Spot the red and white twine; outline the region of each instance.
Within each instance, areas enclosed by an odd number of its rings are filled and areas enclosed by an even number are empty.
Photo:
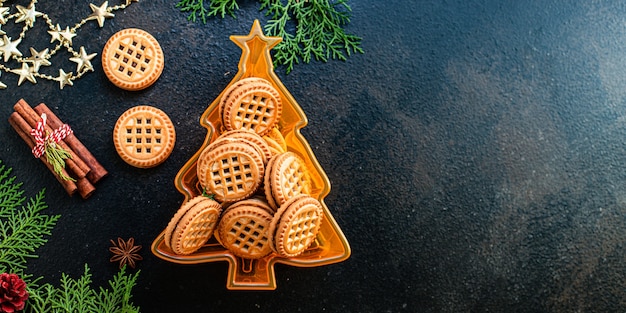
[[[73,131],[68,124],[64,124],[60,127],[52,132],[46,134],[45,129],[47,118],[45,113],[41,115],[41,118],[37,124],[35,129],[32,129],[30,133],[35,139],[35,145],[32,150],[33,155],[37,158],[41,157],[45,153],[46,145],[59,142],[74,132]]]

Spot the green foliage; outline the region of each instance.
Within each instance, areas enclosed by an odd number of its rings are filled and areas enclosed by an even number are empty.
[[[284,40],[274,48],[274,62],[276,66],[285,65],[288,74],[300,60],[308,64],[312,58],[325,62],[331,59],[345,60],[353,53],[363,53],[360,37],[345,33],[343,26],[349,23],[351,9],[345,0],[260,0],[260,10],[265,10],[269,20],[265,28],[266,35],[280,37]],[[239,8],[235,0],[209,0],[209,10],[206,9],[203,0],[182,0],[176,5],[184,12],[189,12],[188,19],[195,22],[198,15],[206,24],[206,18],[212,16],[220,16],[224,18],[226,14],[234,16],[234,11]]]
[[[0,160],[0,218],[8,218],[13,210],[21,205],[21,204],[26,199],[22,197],[23,193],[23,190],[20,190],[22,183],[15,183],[16,177],[9,177],[11,170],[6,168],[2,165]]]
[[[125,273],[125,266],[109,282],[109,288],[92,289],[90,285],[92,281],[88,266],[85,265],[84,274],[78,279],[74,279],[63,273],[60,282],[60,286],[56,287],[48,283],[40,285],[41,277],[33,279],[32,275],[24,274],[29,259],[38,257],[35,250],[47,242],[46,236],[51,236],[51,232],[60,216],[56,215],[50,216],[41,212],[48,207],[44,200],[45,190],[42,190],[24,206],[26,200],[21,189],[22,183],[15,183],[15,177],[10,177],[11,169],[4,166],[0,159],[0,272],[17,273],[26,281],[29,296],[24,312],[50,312],[59,313],[63,312],[126,313],[139,312],[139,308],[134,306],[131,300],[131,292],[136,283],[139,272],[133,275]]]
[[[76,180],[64,174],[63,169],[64,171],[66,163],[65,160],[67,159],[71,159],[72,155],[67,151],[62,148],[58,145],[50,142],[46,142],[45,147],[45,155],[47,160],[53,167],[54,171],[61,179],[74,181]]]
[[[21,183],[15,183],[15,177],[9,177],[11,170],[0,164],[0,272],[6,272],[10,270],[14,272],[22,272],[26,267],[28,258],[38,258],[34,251],[48,241],[45,237],[51,235],[52,230],[60,216],[58,215],[51,216],[40,213],[48,207],[44,200],[45,190],[41,190],[34,198],[30,198],[25,207],[23,205],[26,200],[21,189]]]
[[[29,299],[25,311],[28,312],[43,312],[68,313],[72,312],[91,313],[124,313],[139,312],[139,308],[133,305],[131,301],[132,295],[132,289],[136,283],[139,272],[133,275],[129,274],[125,274],[125,266],[109,282],[109,288],[100,287],[98,292],[90,286],[92,282],[88,267],[86,264],[83,275],[76,280],[63,273],[60,282],[60,287],[57,288],[50,284],[37,285],[36,283],[29,283]]]
[[[205,24],[207,15],[208,17],[208,12],[204,5],[203,0],[181,0],[176,6],[183,12],[189,12],[188,19],[196,23],[198,16]]]

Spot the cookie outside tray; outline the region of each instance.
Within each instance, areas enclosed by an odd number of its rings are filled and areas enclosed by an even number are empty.
[[[118,154],[126,163],[139,168],[148,168],[156,166],[164,162],[169,156],[173,150],[176,140],[176,136],[174,126],[167,114],[161,110],[151,106],[141,105],[130,108],[119,117],[114,127],[113,134],[113,139],[116,150]]]
[[[135,28],[128,28],[120,31],[111,36],[103,48],[102,57],[102,64],[104,72],[108,79],[116,86],[125,90],[134,91],[145,89],[155,83],[162,73],[164,66],[164,54],[157,40],[150,34],[143,30]]]

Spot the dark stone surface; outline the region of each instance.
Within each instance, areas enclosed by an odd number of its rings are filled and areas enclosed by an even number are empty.
[[[96,284],[104,284],[118,269],[108,261],[109,238],[133,236],[144,248],[134,300],[145,312],[558,312],[617,312],[626,310],[626,273],[624,265],[626,235],[626,70],[626,7],[621,3],[593,3],[586,1],[349,1],[354,11],[347,31],[362,36],[365,55],[354,55],[347,61],[300,65],[288,76],[279,68],[277,73],[306,113],[310,124],[302,131],[333,184],[326,203],[351,244],[352,256],[343,263],[314,268],[276,266],[277,290],[269,292],[228,291],[225,287],[227,264],[222,262],[185,267],[160,260],[149,252],[150,243],[162,231],[183,198],[172,185],[175,174],[199,147],[206,134],[198,123],[199,116],[236,73],[241,50],[227,39],[230,34],[247,34],[254,19],[265,20],[255,1],[242,1],[236,19],[210,19],[206,25],[189,23],[175,7],[175,1],[143,0],[106,21],[101,29],[92,21],[80,29],[73,45],[99,54],[106,40],[119,29],[134,27],[145,29],[157,37],[167,57],[164,73],[154,86],[141,92],[124,92],[106,81],[99,59],[93,62],[96,70],[61,91],[55,82],[26,83],[16,88],[17,77],[3,72],[0,80],[10,86],[1,92],[0,159],[12,169],[30,195],[45,187],[50,211],[63,215],[47,244],[38,251],[41,258],[30,263],[29,270],[55,283],[64,272],[78,277],[88,262]],[[112,174],[98,185],[91,199],[69,198],[6,122],[14,103],[22,97],[33,105],[44,101],[71,127]],[[170,158],[158,168],[140,171],[127,165],[116,155],[110,135],[116,120],[126,109],[142,103],[162,108],[176,124],[177,146]],[[40,0],[36,7],[61,25],[72,25],[90,13],[87,0]],[[58,67],[75,68],[75,63],[59,61],[50,73],[56,76]],[[32,34],[29,40],[48,38],[42,28]],[[20,50],[28,53],[26,38]]]

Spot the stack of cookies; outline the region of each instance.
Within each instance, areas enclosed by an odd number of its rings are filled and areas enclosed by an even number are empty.
[[[197,176],[204,193],[213,197],[199,196],[183,204],[166,229],[165,244],[177,254],[189,254],[199,250],[214,234],[218,241],[234,255],[249,259],[258,259],[273,253],[286,258],[299,256],[313,243],[320,228],[323,216],[322,204],[311,195],[312,186],[306,163],[296,153],[289,151],[284,138],[278,127],[282,110],[281,95],[269,81],[252,76],[234,83],[225,92],[219,104],[219,110],[224,131],[200,153],[197,163]]]

